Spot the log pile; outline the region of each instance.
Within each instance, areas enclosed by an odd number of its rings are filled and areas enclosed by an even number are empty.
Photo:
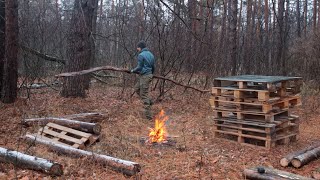
[[[286,167],[290,165],[290,164],[296,168],[299,168],[308,163],[320,157],[320,143],[318,143],[318,144],[307,147],[303,149],[289,154],[281,159],[280,162],[281,166]]]
[[[292,115],[289,110],[291,108],[301,104],[301,98],[299,95],[301,83],[301,78],[299,77],[271,76],[242,75],[236,76],[217,78],[214,81],[214,86],[212,89],[212,95],[210,99],[210,103],[213,109],[214,120],[213,124],[214,128],[214,136],[220,138],[236,141],[242,144],[256,147],[259,146],[269,149],[279,144],[287,144],[295,140],[299,131],[299,120],[298,116]]]

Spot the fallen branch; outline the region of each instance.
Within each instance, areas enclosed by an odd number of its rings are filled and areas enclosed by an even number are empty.
[[[284,167],[286,167],[290,165],[292,160],[295,159],[293,158],[302,154],[306,153],[306,152],[318,147],[320,147],[320,143],[318,143],[318,144],[310,146],[306,148],[299,151],[294,152],[287,155],[280,160],[280,165]]]
[[[99,134],[100,134],[101,130],[101,126],[100,125],[95,123],[91,123],[73,120],[62,118],[48,117],[44,117],[46,118],[40,118],[26,119],[22,121],[23,125],[28,126],[37,125],[44,126],[49,123],[49,122],[54,123],[71,128],[79,130],[90,133]]]
[[[50,56],[46,54],[44,54],[31,48],[20,44],[20,48],[25,51],[26,51],[43,59],[49,61],[56,62],[64,64],[66,64],[66,60],[61,59],[51,56]]]
[[[103,67],[98,67],[89,69],[76,72],[72,72],[62,73],[55,76],[58,77],[70,77],[74,76],[83,75],[97,71],[104,70],[108,70],[120,72],[130,73],[130,71],[126,69],[118,68],[110,66],[101,66]],[[153,78],[161,79],[164,80],[169,81],[175,84],[183,87],[192,89],[200,92],[203,93],[212,92],[209,90],[202,90],[191,86],[185,85],[182,84],[176,81],[162,76],[154,75],[153,74]]]
[[[34,142],[46,145],[51,149],[56,151],[60,153],[66,154],[71,156],[82,157],[89,157],[101,164],[106,165],[112,168],[112,169],[130,176],[138,174],[140,172],[141,166],[137,163],[130,161],[120,159],[87,151],[82,150],[71,147],[65,146],[60,144],[56,144],[52,142],[41,139],[38,139],[37,137],[30,135],[26,135],[25,138],[28,141],[33,143]]]
[[[315,148],[302,154],[295,157],[293,159],[291,162],[292,164],[295,168],[299,168],[308,163],[320,157],[320,147],[316,147],[318,148]]]
[[[26,167],[35,170],[40,170],[46,173],[53,175],[59,176],[63,174],[63,166],[58,163],[54,162],[41,158],[25,154],[15,151],[13,151],[0,147],[0,161],[3,162],[7,163],[11,163],[20,167]]]
[[[305,177],[295,174],[284,171],[282,171],[275,169],[267,167],[254,167],[256,168],[245,169],[243,173],[243,175],[245,179],[262,180],[287,180],[291,179],[294,180],[312,180],[312,178]]]

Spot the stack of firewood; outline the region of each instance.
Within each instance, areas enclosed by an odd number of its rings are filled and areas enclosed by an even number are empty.
[[[299,118],[290,112],[291,108],[301,104],[301,99],[299,95],[301,83],[301,77],[270,76],[240,75],[242,76],[237,76],[218,78],[214,79],[214,86],[212,90],[212,95],[210,99],[210,103],[213,109],[214,115],[214,133],[215,137],[233,140],[246,145],[258,145],[269,149],[273,147],[277,144],[286,144],[296,140],[299,128]]]

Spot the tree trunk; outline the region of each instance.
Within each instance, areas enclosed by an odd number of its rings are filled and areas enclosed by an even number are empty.
[[[276,169],[265,167],[259,167],[260,171],[260,173],[259,174],[258,169],[257,167],[255,168],[245,169],[243,173],[245,179],[264,180],[286,180],[291,179],[308,180],[312,180],[312,178],[309,178],[305,177],[295,174],[284,171],[281,171]]]
[[[248,0],[247,3],[247,25],[245,39],[244,62],[244,70],[246,74],[249,74],[252,69],[251,62],[252,64],[252,33],[253,35],[252,28],[252,0]]]
[[[18,0],[6,0],[5,3],[5,13],[6,19],[5,36],[5,57],[4,61],[3,82],[2,101],[5,103],[12,103],[16,100],[17,96],[17,91],[18,69],[18,35],[19,31],[18,22]]]
[[[0,98],[1,100],[1,95],[3,76],[3,69],[5,49],[5,2],[6,1],[2,0],[0,2]]]
[[[298,156],[306,152],[316,148],[319,147],[320,147],[320,144],[315,144],[317,145],[313,145],[299,151],[294,152],[287,155],[280,160],[280,165],[284,167],[285,167],[289,166],[294,157]]]
[[[63,117],[67,119],[82,121],[85,122],[91,122],[89,123],[96,122],[100,121],[106,117],[104,114],[100,113],[79,113],[81,114],[77,114],[67,115]]]
[[[82,150],[71,147],[65,146],[60,144],[56,144],[52,142],[41,139],[37,139],[37,138],[31,135],[26,135],[25,137],[27,141],[32,142],[41,143],[39,144],[47,145],[49,148],[59,152],[60,153],[66,154],[71,156],[82,157],[87,157],[91,158],[99,163],[103,165],[106,165],[117,171],[131,176],[136,174],[139,173],[141,168],[139,164],[134,162],[129,161],[116,158],[108,156]]]
[[[284,20],[284,6],[285,0],[279,0],[278,3],[278,18],[277,16],[278,24],[278,32],[277,49],[277,59],[276,57],[277,63],[277,72],[279,72],[281,70],[283,70],[283,60],[284,42],[285,27]]]
[[[314,0],[313,3],[314,1],[313,6],[313,31],[315,32],[317,28],[316,29],[317,25],[317,1],[319,0]]]
[[[296,13],[297,27],[297,33],[298,37],[301,37],[301,29],[300,14],[300,0],[297,0],[296,3],[297,3],[296,6],[296,11],[297,15]]]
[[[71,21],[70,33],[68,39],[68,50],[69,60],[67,63],[65,71],[69,72],[72,71],[77,71],[87,69],[90,67],[91,62],[90,62],[92,54],[92,39],[93,13],[96,7],[96,0],[85,0],[81,1],[79,0],[75,0],[74,4],[74,8],[73,15]],[[61,93],[62,97],[85,97],[86,95],[85,91],[89,78],[85,76],[79,76],[75,77],[69,77],[65,79]]]
[[[46,173],[59,176],[63,174],[63,166],[58,163],[54,162],[41,158],[25,154],[15,151],[13,151],[0,147],[0,160],[1,162],[10,163],[20,167],[26,167],[35,170],[40,170]]]
[[[229,39],[230,53],[230,57],[232,69],[231,73],[233,74],[231,75],[236,75],[237,71],[237,42],[237,11],[238,1],[236,0],[232,0],[231,11],[229,16],[232,16],[228,19],[230,19],[230,24]]]
[[[320,147],[316,147],[318,148],[315,148],[309,151],[305,152],[305,153],[295,157],[293,159],[291,162],[294,167],[299,168],[308,163],[320,157]]]
[[[305,0],[304,9],[304,35],[306,38],[307,34],[307,26],[308,22],[307,24],[308,16],[308,0]]]
[[[71,128],[86,132],[90,133],[99,134],[100,134],[101,130],[101,126],[99,124],[84,122],[73,120],[61,118],[49,117],[44,118],[24,119],[23,124],[28,126],[37,125],[44,126],[49,123],[49,122],[54,123]]]

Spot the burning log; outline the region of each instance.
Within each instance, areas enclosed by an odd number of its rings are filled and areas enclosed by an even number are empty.
[[[308,163],[320,157],[320,147],[316,147],[318,148],[315,148],[306,152],[303,154],[301,154],[293,158],[292,162],[291,160],[292,165],[296,168],[299,168]]]
[[[265,167],[254,167],[256,168],[245,169],[243,173],[243,175],[245,179],[264,180],[286,180],[291,179],[308,180],[312,180],[312,178],[309,178],[305,177],[295,174],[271,168]]]
[[[93,123],[84,122],[73,120],[63,118],[47,117],[45,118],[41,118],[25,119],[23,122],[24,125],[28,126],[37,125],[44,126],[50,122],[71,128],[86,132],[90,133],[99,134],[100,134],[101,130],[101,126],[99,124]]]
[[[306,148],[299,151],[294,152],[289,154],[281,159],[280,161],[280,165],[284,167],[285,167],[289,166],[291,162],[294,158],[295,157],[305,153],[308,151],[309,151],[318,147],[320,147],[320,143],[318,143],[318,144],[310,146]]]
[[[63,174],[63,166],[58,163],[54,162],[41,158],[25,154],[15,151],[13,151],[0,147],[0,160],[1,162],[10,163],[22,167],[26,167],[35,170],[40,170],[46,173],[53,175],[59,176]]]
[[[140,172],[141,166],[137,163],[112,157],[82,150],[67,146],[59,144],[56,144],[52,142],[41,139],[37,139],[37,138],[31,135],[26,135],[25,138],[28,141],[33,143],[34,142],[46,145],[51,149],[57,151],[57,152],[69,155],[79,157],[90,157],[99,163],[110,167],[114,170],[130,176],[138,174]]]

